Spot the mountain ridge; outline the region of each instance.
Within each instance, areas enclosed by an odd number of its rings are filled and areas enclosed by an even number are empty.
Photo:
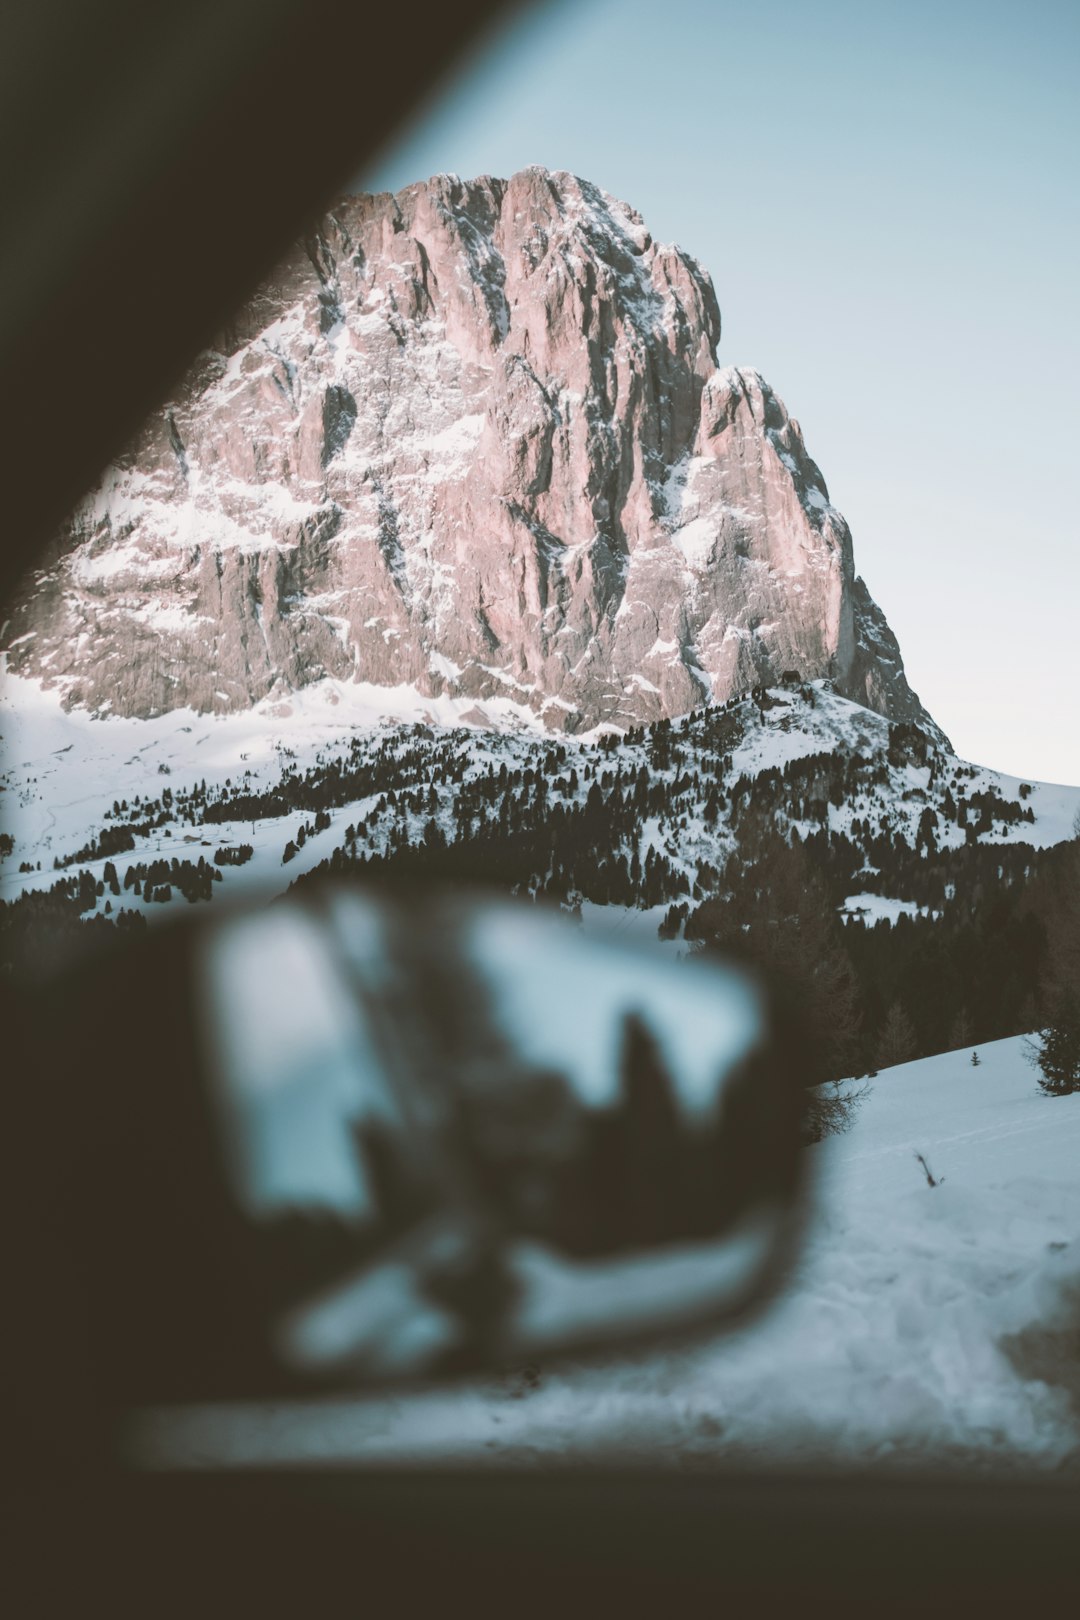
[[[439,176],[392,195],[343,198],[263,286],[76,513],[52,563],[34,576],[13,614],[6,643],[12,670],[60,687],[68,704],[106,713],[229,712],[331,676],[485,701],[505,696],[532,709],[550,729],[624,728],[690,710],[791,673],[820,678],[894,719],[914,719],[945,740],[908,686],[896,640],[854,568],[850,533],[785,406],[756,370],[719,366],[720,312],[711,280],[693,256],[655,242],[636,211],[574,175],[529,168],[507,181]]]

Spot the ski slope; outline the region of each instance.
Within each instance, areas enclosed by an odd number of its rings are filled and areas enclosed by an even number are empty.
[[[523,1380],[386,1401],[368,1399],[204,1408],[145,1415],[132,1440],[136,1457],[155,1466],[246,1466],[272,1462],[485,1463],[532,1465],[586,1458],[677,1466],[930,1465],[982,1472],[1078,1470],[1080,1454],[1080,1095],[1052,1100],[1040,1094],[1021,1038],[983,1047],[978,1068],[963,1050],[900,1066],[877,1076],[850,1132],[815,1147],[816,1207],[799,1266],[785,1297],[755,1324],[730,1337],[668,1353],[543,1373],[535,1390]],[[938,1185],[931,1188],[915,1154],[923,1154]]]

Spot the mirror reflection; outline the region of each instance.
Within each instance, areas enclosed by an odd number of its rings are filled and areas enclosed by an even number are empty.
[[[202,1053],[230,1191],[246,1222],[260,1233],[279,1288],[266,1328],[278,1357],[295,1376],[348,1381],[423,1376],[657,1334],[738,1313],[768,1290],[789,1234],[797,1189],[800,1086],[762,988],[740,968],[708,962],[673,962],[654,949],[595,934],[529,905],[445,896],[404,897],[345,890],[235,918],[200,945],[197,971]]]

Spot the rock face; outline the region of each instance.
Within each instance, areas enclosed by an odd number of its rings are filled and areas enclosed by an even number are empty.
[[[188,704],[201,711],[238,709],[328,676],[476,699],[509,698],[561,729],[633,724],[679,713],[792,672],[833,679],[839,691],[892,717],[931,723],[907,684],[896,641],[854,570],[850,534],[784,405],[755,371],[717,367],[720,315],[710,278],[688,254],[655,243],[637,212],[572,175],[531,168],[506,181],[441,176],[396,195],[346,197],[280,267],[76,514],[52,564],[32,579],[5,633],[11,669],[63,686],[66,703],[144,717]]]

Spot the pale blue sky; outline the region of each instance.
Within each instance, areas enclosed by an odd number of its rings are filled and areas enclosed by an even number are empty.
[[[1080,783],[1080,520],[1073,480],[1080,426],[1076,395],[1080,356],[1080,0],[775,0],[767,7],[713,0],[548,0],[519,15],[475,52],[468,67],[361,178],[365,189],[393,189],[436,172],[508,174],[532,162],[575,171],[634,204],[657,237],[691,250],[713,274],[724,318],[721,363],[757,365],[788,404],[853,531],[857,565],[898,633],[911,681],[963,755],[1017,774]]]

